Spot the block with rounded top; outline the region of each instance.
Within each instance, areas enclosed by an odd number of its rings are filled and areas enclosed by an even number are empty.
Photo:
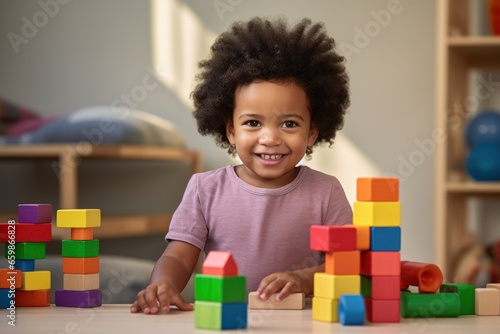
[[[376,177],[372,178],[357,178],[357,188],[356,192],[358,201],[399,201],[399,179],[392,177]]]
[[[18,223],[52,223],[52,206],[49,204],[18,204]]]
[[[343,325],[363,325],[365,320],[365,304],[363,296],[358,294],[343,294],[340,298],[338,305],[338,316],[339,322]]]
[[[203,263],[202,268],[202,274],[206,275],[221,276],[238,276],[238,268],[235,260],[231,253],[226,251],[211,251],[206,257]]]
[[[401,206],[400,202],[364,202],[358,201],[354,202],[353,215],[353,224],[361,226],[401,226]]]
[[[101,224],[101,213],[100,209],[61,209],[57,211],[57,227],[64,228],[80,228],[99,227]]]
[[[410,286],[417,286],[419,293],[423,293],[427,292],[434,293],[439,290],[443,281],[443,275],[440,269],[436,265],[432,264],[410,261],[400,261],[401,273],[401,290],[406,290]]]
[[[310,229],[310,249],[323,252],[348,251],[357,250],[356,228],[351,225],[336,226],[314,225]]]

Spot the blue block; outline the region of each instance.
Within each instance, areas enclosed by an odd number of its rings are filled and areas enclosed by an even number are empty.
[[[247,327],[247,302],[231,303],[224,303],[195,300],[195,327],[201,329],[221,330],[226,329],[242,329]]]
[[[401,251],[401,231],[400,227],[370,227],[370,251]]]
[[[20,271],[27,272],[34,271],[35,269],[35,260],[16,260],[14,265],[15,269],[22,270]]]
[[[339,322],[343,325],[363,325],[365,320],[365,302],[363,296],[359,294],[342,294],[339,301],[338,308],[338,316]]]
[[[222,303],[222,324],[221,329],[232,329],[247,328],[247,302],[241,303]]]
[[[13,299],[14,295],[14,291],[11,290],[6,288],[2,288],[4,289],[0,289],[0,309],[6,309],[10,307],[11,305],[11,300]]]

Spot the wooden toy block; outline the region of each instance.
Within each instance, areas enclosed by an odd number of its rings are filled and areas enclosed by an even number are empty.
[[[401,290],[406,290],[410,286],[417,286],[419,293],[423,293],[427,292],[434,293],[438,291],[443,281],[443,274],[437,265],[410,261],[401,261]]]
[[[360,294],[360,275],[333,275],[319,272],[314,274],[314,296],[317,297],[329,299],[334,299],[338,300],[341,294]]]
[[[249,309],[259,309],[282,310],[299,310],[305,308],[305,293],[293,293],[280,302],[276,301],[276,296],[279,294],[273,294],[266,301],[261,300],[256,292],[250,292],[248,296],[248,305]]]
[[[373,276],[400,276],[400,252],[379,252],[365,251],[361,253],[361,269],[360,271],[362,275]]]
[[[445,283],[447,284],[442,284],[440,288],[440,292],[445,293],[451,292],[454,293],[458,293],[460,301],[460,315],[471,315],[475,314],[475,286],[471,284],[457,284]]]
[[[29,260],[44,259],[46,256],[46,243],[30,242],[20,242],[13,245],[5,243],[5,252],[4,254],[6,259],[12,254],[14,255],[16,260]]]
[[[63,274],[63,290],[83,291],[90,290],[95,290],[99,289],[99,272],[94,274]]]
[[[99,227],[101,224],[101,213],[100,209],[62,209],[57,211],[57,227],[66,228],[84,228]]]
[[[351,225],[335,226],[313,225],[310,229],[310,249],[323,252],[346,251],[356,250],[357,243],[355,227]]]
[[[396,226],[397,227],[370,227],[370,250],[375,251],[401,251],[401,231],[400,227]]]
[[[15,292],[13,291],[9,288],[4,288],[0,289],[0,309],[5,309],[15,307],[15,299],[14,301]]]
[[[476,288],[475,293],[475,314],[479,316],[500,315],[500,290],[493,288]]]
[[[238,276],[238,268],[233,256],[230,252],[222,251],[211,251],[206,257],[203,263],[202,268],[202,274],[206,275],[221,276]]]
[[[50,290],[43,290],[25,291],[17,290],[15,293],[15,305],[18,307],[43,307],[50,306]]]
[[[365,320],[365,304],[363,296],[358,294],[354,295],[346,294],[342,294],[339,300],[338,307],[338,316],[339,322],[343,325],[363,325]]]
[[[332,323],[334,322],[338,322],[338,300],[332,299],[323,298],[314,296],[312,299],[312,316],[313,320]]]
[[[361,202],[354,202],[353,215],[353,224],[361,226],[401,226],[401,204],[398,202]]]
[[[6,269],[2,268],[1,270],[0,268],[0,289],[11,289],[9,288],[16,289],[21,288],[22,284],[22,274],[20,270],[16,270]]]
[[[13,235],[16,242],[50,242],[52,239],[52,223],[20,223],[12,225],[5,223],[0,223],[0,242],[9,242],[9,231],[14,225],[15,231]]]
[[[49,204],[18,204],[18,223],[52,223],[52,206]]]
[[[500,283],[488,283],[486,286],[486,288],[492,288],[496,289],[500,291]],[[498,245],[498,246],[500,250],[500,242]]]
[[[71,307],[75,307],[88,308],[98,307],[102,305],[102,291],[98,289],[96,290],[81,291],[63,290],[55,290],[55,306]]]
[[[20,290],[26,291],[41,290],[50,290],[51,286],[51,271],[33,271],[31,272],[22,272],[22,286]]]
[[[17,269],[23,271],[34,271],[35,269],[35,260],[24,260],[16,259],[14,266],[16,270]]]
[[[93,238],[93,228],[89,227],[90,228],[71,228],[71,240],[92,240]]]
[[[373,323],[385,323],[400,322],[400,300],[380,300],[369,298],[365,298],[365,302],[366,316],[367,320]]]
[[[365,298],[380,299],[400,299],[400,276],[369,276],[361,275],[361,293]]]
[[[370,226],[363,226],[355,225],[357,240],[357,247],[355,247],[359,250],[370,250]]]
[[[409,291],[402,291],[401,294],[400,304],[401,308],[401,317],[406,318],[419,318],[424,317],[424,318],[447,317],[458,317],[460,314],[460,299],[458,293],[412,293]]]
[[[377,177],[373,178],[358,178],[356,192],[358,201],[386,201],[384,202],[399,201],[399,179],[391,177]]]
[[[77,258],[63,257],[62,266],[62,272],[65,274],[90,274],[99,273],[100,266],[99,257]]]
[[[325,256],[325,273],[337,275],[360,275],[360,251],[339,251],[337,252],[327,252]]]
[[[222,303],[202,301],[195,300],[195,327],[199,329],[210,329],[214,330],[233,329],[242,329],[247,327],[247,303]]]
[[[62,257],[74,257],[78,258],[95,257],[99,256],[100,252],[99,241],[98,239],[94,239],[90,240],[62,240]]]
[[[246,276],[215,276],[200,274],[195,274],[195,300],[225,303],[246,302]]]

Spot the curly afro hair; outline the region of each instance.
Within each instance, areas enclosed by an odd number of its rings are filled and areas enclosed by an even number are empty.
[[[344,58],[336,53],[334,39],[328,36],[322,23],[312,23],[310,19],[304,19],[290,29],[285,19],[270,20],[257,17],[247,22],[237,22],[227,31],[221,34],[212,46],[210,58],[200,62],[201,73],[197,75],[198,84],[192,93],[195,108],[193,112],[200,134],[214,136],[217,144],[223,148],[229,148],[230,144],[226,135],[226,122],[232,119],[236,89],[256,81],[287,82],[293,81],[304,89],[308,100],[312,123],[319,127],[319,135],[314,145],[325,143],[332,144],[338,130],[343,127],[345,113],[349,105],[348,75],[345,70]]]

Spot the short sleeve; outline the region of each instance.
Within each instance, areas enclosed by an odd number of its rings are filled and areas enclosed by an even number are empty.
[[[352,224],[353,215],[351,207],[346,196],[343,188],[337,178],[333,177],[332,186],[330,194],[330,198],[327,212],[328,212],[326,220],[324,225],[348,225]]]

